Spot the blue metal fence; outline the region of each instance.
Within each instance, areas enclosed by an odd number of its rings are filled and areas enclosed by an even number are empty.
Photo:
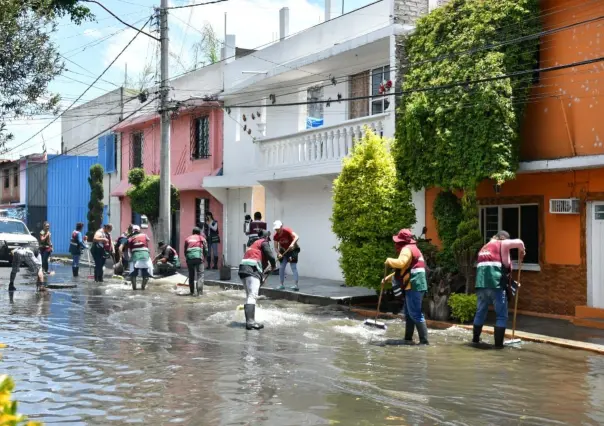
[[[71,234],[77,222],[82,222],[86,225],[83,230],[87,231],[87,222],[88,204],[90,196],[90,189],[88,181],[90,167],[97,163],[97,156],[88,156],[48,155],[48,190],[47,201],[48,205],[47,218],[51,225],[52,238],[55,254],[67,254],[68,252]]]

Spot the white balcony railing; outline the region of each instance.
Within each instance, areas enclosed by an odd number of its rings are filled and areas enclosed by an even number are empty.
[[[337,125],[306,130],[296,133],[259,141],[259,151],[260,157],[257,166],[261,169],[275,169],[292,166],[311,165],[335,161],[340,161],[345,157],[350,154],[356,141],[363,137],[366,126],[379,135],[384,131],[384,124],[390,113],[386,113],[347,121]]]

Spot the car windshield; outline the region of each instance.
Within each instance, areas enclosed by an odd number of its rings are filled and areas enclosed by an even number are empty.
[[[0,221],[0,233],[18,234],[22,234],[29,235],[29,232],[25,225],[21,222],[4,221]]]

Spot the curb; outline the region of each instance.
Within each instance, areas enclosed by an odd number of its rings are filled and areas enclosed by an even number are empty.
[[[559,338],[543,335],[525,332],[516,330],[514,337],[527,341],[538,343],[543,343],[565,348],[569,349],[582,350],[604,355],[604,345],[600,345],[592,343]],[[452,323],[444,321],[438,321],[426,319],[426,323],[430,328],[439,329],[446,329],[452,327],[457,327],[472,331],[473,325],[467,325]],[[351,311],[361,316],[375,318],[375,311],[355,308],[351,307]],[[401,319],[401,317],[393,314],[385,313],[380,313],[377,317],[392,319]],[[483,326],[483,333],[491,334],[495,333],[492,326]],[[505,336],[511,339],[511,331],[507,331]]]

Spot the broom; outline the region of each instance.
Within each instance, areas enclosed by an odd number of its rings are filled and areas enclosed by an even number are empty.
[[[385,279],[387,276],[387,267],[385,264],[384,269],[384,280],[382,280],[381,287],[376,313],[375,320],[368,319],[364,321],[364,325],[377,328],[384,329],[388,328],[384,322],[379,322],[378,319],[384,287],[385,283]]]
[[[522,266],[522,260],[519,260],[518,275],[518,286],[516,290],[515,301],[513,321],[512,336],[510,340],[504,343],[507,345],[521,343],[521,339],[515,339],[516,320],[519,292],[521,286],[520,281]]]

